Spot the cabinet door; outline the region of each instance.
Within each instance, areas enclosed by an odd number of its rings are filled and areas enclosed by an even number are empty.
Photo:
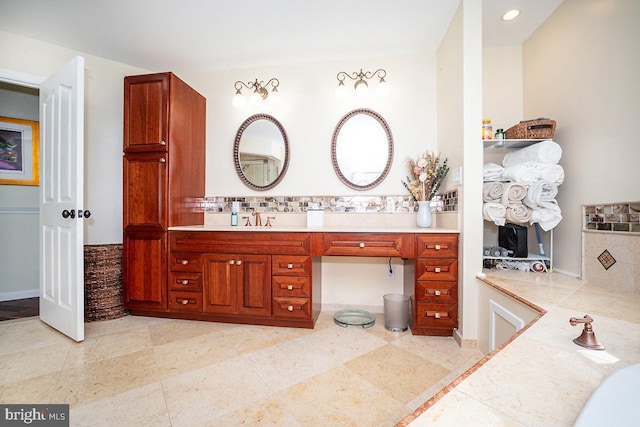
[[[241,314],[271,317],[271,256],[267,255],[242,255],[236,260],[238,303],[238,313]]]
[[[129,154],[124,156],[123,171],[124,175],[123,184],[123,225],[125,231],[161,231],[166,227],[166,210],[167,157],[166,153],[152,153],[150,154]]]
[[[203,271],[204,275],[203,282],[203,311],[213,313],[237,313],[236,271],[237,269],[236,262],[236,256],[229,254],[207,254],[203,256]]]
[[[168,102],[170,76],[167,72],[158,74],[126,77],[124,81],[125,90],[124,95],[124,149],[125,153],[140,151],[165,151],[168,140],[168,116],[169,100]]]
[[[166,233],[161,232],[149,233],[124,233],[123,246],[123,273],[124,307],[130,309],[146,309],[166,311],[167,307],[166,252]]]

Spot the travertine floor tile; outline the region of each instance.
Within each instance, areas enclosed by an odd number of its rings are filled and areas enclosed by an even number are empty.
[[[377,387],[385,392],[385,394],[401,403],[406,404],[427,388],[451,372],[449,370],[441,366],[391,344],[382,347],[363,355],[349,362],[345,363],[345,367],[358,374]]]
[[[277,427],[302,427],[305,425],[300,423],[281,401],[273,397],[268,397],[260,401],[251,404],[212,420],[202,426],[212,427],[225,426],[225,427],[244,426]]]
[[[169,416],[165,403],[161,384],[158,382],[128,391],[110,398],[99,400],[85,405],[72,407],[70,413],[71,425],[75,427],[105,427],[122,426],[151,427],[171,427]]]
[[[409,409],[400,402],[390,397],[387,393],[345,367],[341,366],[294,385],[279,393],[279,397],[283,400],[302,425],[311,427],[338,426],[388,426],[393,424],[409,413]]]

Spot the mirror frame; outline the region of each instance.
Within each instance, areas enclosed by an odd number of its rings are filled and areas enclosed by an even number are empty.
[[[255,114],[246,119],[241,125],[238,130],[235,137],[233,153],[235,166],[238,175],[244,184],[253,189],[259,191],[263,191],[271,189],[281,182],[285,175],[288,168],[290,155],[288,139],[287,135],[281,123],[271,115],[265,114]],[[285,157],[281,171],[277,178],[269,184],[264,186],[260,186],[253,183],[247,179],[242,170],[240,163],[240,143],[243,133],[250,125],[259,120],[266,120],[272,122],[278,129],[282,135],[285,149]]]
[[[392,165],[394,153],[394,148],[393,137],[389,125],[381,115],[370,109],[360,108],[347,113],[338,123],[333,133],[331,145],[331,156],[333,168],[341,181],[350,188],[361,191],[372,189],[378,185],[387,177]],[[382,127],[387,137],[388,145],[387,162],[384,169],[379,177],[371,183],[366,185],[359,185],[355,184],[345,177],[338,164],[337,157],[337,142],[340,131],[344,124],[350,119],[361,114],[368,115],[376,120]]]

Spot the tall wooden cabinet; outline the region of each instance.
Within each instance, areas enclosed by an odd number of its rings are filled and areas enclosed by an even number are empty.
[[[204,224],[204,214],[199,202],[204,197],[205,185],[205,153],[206,99],[173,74],[168,72],[124,77],[123,211],[123,272],[124,304],[126,309],[148,311],[168,311],[167,278],[168,241],[167,228],[171,226]]]

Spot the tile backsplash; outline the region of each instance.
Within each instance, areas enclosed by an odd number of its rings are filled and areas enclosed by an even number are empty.
[[[636,232],[640,233],[640,202],[632,202],[628,203],[605,204],[587,205],[583,205],[584,219],[583,229],[590,230],[628,232]]]
[[[417,205],[412,196],[403,195],[373,196],[352,195],[348,196],[262,196],[220,197],[211,196],[204,199],[204,208],[206,213],[230,212],[232,201],[240,202],[240,213],[253,212],[303,213],[310,209],[334,213],[376,213],[409,212],[416,210]],[[457,189],[437,195],[432,201],[432,211],[439,212],[456,212],[458,208],[458,198]]]

